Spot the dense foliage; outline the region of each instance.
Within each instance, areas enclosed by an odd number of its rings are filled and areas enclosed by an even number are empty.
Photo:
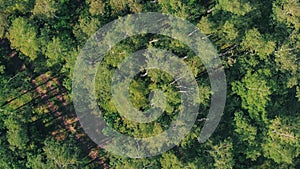
[[[295,0],[182,0],[155,0],[151,1],[141,0],[1,0],[0,4],[0,159],[0,168],[6,169],[41,168],[160,168],[168,169],[182,168],[300,168],[300,5],[299,1]],[[175,85],[170,85],[174,79],[166,73],[156,70],[140,72],[148,76],[136,76],[130,87],[130,94],[132,105],[139,110],[148,110],[150,103],[148,98],[152,90],[160,89],[166,94],[167,99],[165,112],[158,120],[149,124],[134,123],[119,115],[113,103],[110,93],[110,81],[114,71],[126,56],[140,49],[151,48],[158,48],[170,50],[190,66],[199,85],[200,101],[200,112],[192,130],[181,143],[168,152],[152,158],[134,159],[123,158],[109,153],[98,147],[84,133],[77,118],[72,105],[71,85],[73,68],[79,52],[89,37],[105,24],[119,17],[129,14],[149,11],[167,13],[186,19],[198,27],[212,42],[216,46],[225,69],[227,78],[227,102],[221,122],[212,137],[207,142],[200,144],[197,139],[209,108],[211,92],[207,73],[199,58],[188,48],[177,40],[164,36],[143,34],[126,39],[109,51],[97,73],[96,86],[98,105],[105,113],[105,121],[121,133],[139,137],[147,137],[161,132],[169,127],[170,122],[176,118],[176,112],[180,105],[180,92]]]

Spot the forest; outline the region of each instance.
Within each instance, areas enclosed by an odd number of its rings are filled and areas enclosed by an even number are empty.
[[[258,169],[300,169],[300,9],[300,1],[295,0],[85,0],[0,0],[0,158],[0,169],[59,169],[94,169],[98,168],[131,169],[211,169],[243,168]],[[72,83],[75,64],[81,50],[89,39],[103,26],[121,17],[147,12],[157,12],[171,15],[190,22],[198,28],[202,33],[215,47],[226,75],[226,105],[221,119],[215,131],[207,141],[200,143],[198,137],[207,118],[212,95],[211,86],[208,73],[200,58],[186,45],[171,37],[153,34],[140,34],[121,41],[107,52],[96,73],[95,84],[96,103],[101,110],[108,126],[125,135],[144,138],[161,133],[169,128],[172,121],[176,120],[181,104],[180,100],[182,93],[173,83],[175,79],[167,73],[155,69],[142,72],[134,77],[129,86],[130,102],[134,108],[144,111],[148,110],[152,104],[149,100],[152,90],[161,90],[165,95],[167,100],[158,100],[159,103],[165,103],[164,111],[158,119],[149,123],[137,123],[125,118],[118,111],[111,93],[111,79],[123,60],[136,51],[143,49],[162,49],[170,51],[190,67],[199,89],[199,114],[189,133],[172,149],[152,157],[142,158],[128,158],[105,150],[102,146],[95,143],[83,129],[75,111],[72,92]],[[86,74],[82,74],[81,79],[85,79]]]

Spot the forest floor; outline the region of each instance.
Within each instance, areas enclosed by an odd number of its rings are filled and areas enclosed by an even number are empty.
[[[40,109],[44,109],[44,111],[49,112],[55,117],[55,125],[54,129],[50,134],[58,140],[63,140],[69,135],[74,135],[79,142],[82,149],[87,150],[88,155],[92,160],[91,162],[100,164],[104,168],[108,168],[108,164],[106,163],[106,159],[100,156],[98,152],[101,148],[92,142],[84,132],[80,125],[77,117],[72,106],[68,100],[68,95],[66,91],[61,84],[59,78],[53,77],[49,74],[45,73],[32,80],[33,85],[36,87],[35,93],[36,97],[40,97],[43,102],[38,104]]]

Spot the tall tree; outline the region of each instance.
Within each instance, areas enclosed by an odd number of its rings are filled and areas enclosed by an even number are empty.
[[[274,52],[275,47],[275,43],[272,41],[268,40],[262,36],[260,32],[255,28],[254,29],[248,30],[242,42],[242,47],[248,51],[249,51],[252,53],[256,53],[259,57],[260,59],[264,59],[269,55]]]
[[[247,119],[243,113],[244,112],[236,112],[235,115],[234,119],[235,123],[235,133],[238,140],[236,145],[235,146],[236,148],[235,153],[239,154],[241,153],[245,155],[247,159],[256,160],[261,154],[260,145],[261,144],[257,142],[258,138],[258,134],[257,127],[251,124],[249,119]]]
[[[251,73],[249,70],[247,73],[240,83],[240,81],[232,83],[232,88],[233,92],[237,94],[241,97],[242,101],[242,108],[246,109],[249,113],[249,116],[253,119],[257,121],[257,122],[266,120],[266,106],[269,100],[270,100],[269,96],[271,93],[270,88],[264,78],[265,77],[270,75],[270,70],[264,69],[260,70],[259,70],[255,73]]]
[[[105,10],[105,2],[102,0],[89,0],[89,11],[92,16],[104,14]]]
[[[268,132],[262,147],[264,152],[264,156],[272,159],[277,163],[285,163],[292,164],[294,159],[295,158],[299,156],[300,152],[300,133],[297,127],[300,121],[299,117],[294,118],[296,117],[291,118],[287,116],[288,117],[278,117],[270,121],[270,123],[268,127]]]
[[[31,60],[33,60],[37,58],[40,50],[39,47],[39,42],[37,36],[37,31],[35,27],[28,22],[25,18],[19,17],[12,21],[12,25],[9,29],[8,36],[9,41],[10,39],[11,45],[12,47],[21,51],[24,55],[28,56]]]
[[[244,15],[252,10],[251,4],[248,1],[244,0],[217,0],[217,3],[216,8],[219,8],[225,11],[227,11],[237,15]]]
[[[296,30],[299,30],[300,28],[300,23],[299,19],[300,15],[300,6],[299,1],[293,0],[276,0],[274,1],[273,2],[273,10],[274,16],[279,22],[284,24],[290,28],[292,28]]]
[[[76,145],[74,141],[67,141],[67,140],[63,142],[57,141],[53,139],[49,139],[45,141],[45,145],[43,148],[44,153],[46,156],[47,163],[46,164],[47,168],[66,168],[64,169],[71,168],[83,168],[86,163],[85,159],[80,156],[80,150],[74,145]]]
[[[5,33],[8,26],[8,22],[7,17],[5,14],[1,13],[0,14],[0,39],[4,38]]]
[[[33,11],[32,9],[33,15],[35,15],[41,17],[45,17],[49,18],[58,17],[55,14],[59,7],[59,3],[55,1],[47,0],[36,0],[34,6]]]
[[[233,168],[234,164],[233,153],[233,146],[231,141],[227,140],[224,140],[226,141],[220,143],[220,144],[212,146],[212,150],[209,152],[212,157],[213,157],[215,162],[214,165],[216,168],[221,169],[229,169]]]
[[[13,151],[14,150],[17,148],[21,150],[27,149],[26,148],[27,144],[29,141],[28,135],[27,132],[27,128],[26,124],[17,118],[10,116],[4,121],[4,123],[8,131],[7,132],[7,139],[10,145],[10,147]]]

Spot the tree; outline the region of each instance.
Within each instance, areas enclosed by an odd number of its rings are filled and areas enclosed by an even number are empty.
[[[83,1],[59,0],[1,0],[0,5],[0,158],[0,168],[8,169],[31,168],[35,169],[46,168],[108,168],[164,168],[251,168],[300,168],[300,136],[299,132],[300,86],[299,48],[300,44],[300,6],[298,0],[249,1],[245,0],[185,0],[87,0]],[[87,68],[87,64],[98,65],[97,52],[90,50],[90,57],[83,61],[80,67],[83,73],[75,77],[79,83],[75,85],[84,88],[95,87],[96,102],[91,105],[98,104],[108,125],[118,132],[137,138],[151,137],[170,129],[179,133],[183,131],[169,124],[179,118],[178,113],[183,107],[181,103],[182,93],[188,92],[186,85],[178,85],[178,80],[162,70],[137,68],[140,72],[133,77],[128,88],[129,98],[123,97],[121,92],[116,92],[118,98],[126,99],[137,109],[150,118],[158,114],[146,114],[148,109],[163,110],[161,115],[154,121],[147,123],[138,123],[124,117],[112,98],[112,77],[126,57],[138,50],[154,48],[165,49],[172,52],[189,67],[198,86],[192,93],[199,92],[199,98],[187,97],[187,104],[197,100],[200,108],[196,123],[192,125],[192,129],[180,143],[167,152],[151,158],[131,159],[106,153],[101,149],[94,154],[96,146],[86,135],[80,134],[80,123],[76,123],[75,128],[71,128],[69,117],[73,116],[72,98],[81,99],[85,104],[89,99],[95,100],[94,95],[71,95],[74,66],[83,45],[100,27],[119,17],[144,11],[162,12],[186,19],[195,24],[205,36],[199,37],[204,41],[213,43],[225,68],[228,87],[227,104],[218,128],[207,143],[199,144],[197,139],[205,121],[212,120],[206,116],[209,109],[210,98],[213,93],[210,88],[207,71],[202,62],[188,46],[178,40],[161,35],[143,34],[125,39],[113,46],[116,41],[114,30],[107,32],[105,42],[109,48],[99,68]],[[149,153],[157,152],[169,145],[173,137],[170,133],[163,139],[159,138],[142,144],[133,140],[124,146],[112,146],[113,150],[127,150],[136,153],[135,145]],[[133,19],[129,17],[127,26],[121,23],[112,29],[125,31],[122,37],[134,33]],[[177,31],[171,32],[172,37],[193,41],[196,30],[191,30],[187,36]],[[77,139],[67,137],[59,141],[52,138],[52,134],[70,135],[69,130],[76,133]],[[83,152],[77,141],[93,149],[93,153]],[[162,21],[162,26],[178,27],[180,31],[186,29],[186,25],[168,25]],[[176,62],[171,61],[163,68],[177,68]],[[121,141],[113,138],[112,142],[127,142],[123,137]],[[94,75],[96,69],[95,85],[91,83]],[[126,64],[127,69],[138,64]],[[185,121],[177,121],[176,126],[180,126]],[[186,113],[188,118],[196,113]],[[148,64],[151,57],[145,55]],[[92,153],[94,159],[86,159]],[[128,107],[122,109],[131,113]],[[55,78],[47,78],[51,73]],[[204,51],[209,50],[198,46]],[[49,111],[56,111],[55,115]],[[98,164],[99,160],[105,164]],[[160,64],[162,60],[154,63]]]
[[[213,157],[215,162],[214,165],[217,169],[229,169],[233,168],[234,164],[233,153],[233,146],[231,141],[227,140],[224,140],[226,141],[220,143],[217,145],[212,146],[213,151],[212,149],[209,153]]]
[[[65,58],[65,62],[66,61],[61,70],[61,73],[69,78],[65,78],[63,82],[63,86],[69,91],[71,91],[72,85],[72,83],[73,71],[77,56],[79,55],[79,53],[76,48],[72,48],[74,49],[69,49],[68,57]]]
[[[297,95],[296,98],[297,96],[299,103],[300,101],[300,87],[297,87]]]
[[[240,81],[232,83],[232,88],[233,92],[237,94],[241,97],[242,101],[242,108],[246,109],[249,113],[249,116],[253,119],[259,122],[260,121],[265,121],[266,119],[266,109],[265,109],[267,104],[270,99],[269,96],[271,93],[270,88],[264,78],[265,76],[269,76],[270,72],[271,71],[267,70],[263,69],[264,70],[258,70],[257,72],[253,73],[252,74],[249,70],[247,73],[240,83]]]
[[[27,144],[29,141],[28,135],[27,132],[27,126],[20,120],[11,116],[9,116],[4,122],[5,125],[8,131],[7,132],[7,141],[9,142],[11,150],[15,150],[15,148],[22,150],[26,149]]]
[[[270,121],[270,123],[268,127],[267,138],[266,136],[265,141],[262,146],[264,152],[264,156],[272,159],[277,163],[286,163],[291,164],[293,163],[293,159],[299,156],[300,152],[300,133],[298,129],[297,128],[300,121],[299,117],[294,118],[286,117],[278,117]]]
[[[114,11],[115,12],[123,11],[126,7],[127,1],[125,0],[110,0],[109,3],[110,1],[110,5]]]
[[[128,5],[130,9],[130,11],[134,13],[138,13],[142,12],[142,6],[139,2],[138,0],[128,0]]]
[[[43,162],[43,156],[40,154],[39,154],[35,156],[31,154],[28,154],[27,156],[27,160],[26,167],[34,169],[38,169],[47,167],[48,166],[44,163]]]
[[[189,11],[188,13],[188,8],[182,1],[174,0],[161,0],[157,2],[160,4],[160,5],[162,9],[162,12],[167,13],[169,13],[182,18],[188,18],[189,14],[188,16]]]
[[[1,61],[0,64],[0,73],[1,75],[4,74],[5,66],[1,64]]]
[[[32,9],[33,15],[35,15],[41,17],[45,17],[49,18],[58,17],[55,14],[59,7],[59,6],[58,2],[49,0],[36,0],[35,3],[33,10]]]
[[[0,3],[0,7],[1,11],[3,11],[5,13],[9,13],[11,14],[19,12],[23,14],[27,12],[32,8],[32,4],[34,4],[33,0],[15,0],[11,1],[1,1]]]
[[[285,24],[288,27],[296,29],[294,30],[299,30],[300,26],[300,20],[299,22],[300,12],[300,6],[298,1],[294,0],[275,0],[273,3],[273,8],[272,6],[274,16],[276,20],[277,20],[281,23]]]
[[[64,61],[67,56],[68,52],[67,50],[68,50],[65,44],[60,40],[62,39],[57,38],[53,38],[47,45],[46,49],[45,54],[47,58],[47,65],[50,67],[56,64],[61,63]]]
[[[9,41],[10,39],[11,45],[12,47],[21,51],[24,55],[28,56],[31,60],[33,60],[37,58],[39,53],[39,43],[35,27],[33,26],[24,18],[19,17],[12,21],[12,25],[9,29],[8,36]]]
[[[257,129],[255,126],[251,125],[250,120],[244,117],[243,113],[241,112],[236,112],[235,115],[234,119],[235,123],[235,133],[238,140],[238,144],[236,146],[236,152],[241,153],[246,155],[246,158],[248,158],[252,160],[256,160],[261,154],[260,146],[258,142],[257,141],[257,133],[258,135]]]
[[[200,21],[197,25],[197,26],[200,30],[203,33],[207,35],[209,35],[217,31],[216,30],[215,27],[217,26],[212,22],[210,21],[208,16],[203,16],[205,17],[202,17]]]
[[[238,36],[238,32],[235,27],[234,24],[229,21],[226,21],[224,25],[223,26],[223,30],[225,38],[229,40],[230,41],[235,40]]]
[[[176,155],[171,152],[170,152],[163,154],[160,160],[161,168],[164,169],[179,169],[183,168],[184,165],[182,163],[176,156]]]
[[[75,146],[74,145],[75,143],[71,141],[66,141],[66,140],[63,142],[57,141],[53,139],[49,139],[45,141],[45,145],[43,148],[44,153],[46,157],[47,162],[46,163],[47,168],[66,168],[64,169],[71,168],[81,168],[86,164],[85,159],[80,158],[80,150]]]
[[[94,16],[104,14],[105,8],[104,8],[105,6],[105,2],[104,4],[103,0],[90,0],[89,3],[89,11],[92,16]]]
[[[275,61],[277,66],[277,70],[281,73],[284,73],[286,76],[286,87],[291,88],[299,84],[298,83],[298,82],[300,70],[298,64],[299,66],[299,60],[297,57],[297,51],[292,51],[298,47],[292,48],[294,47],[288,47],[291,45],[287,44],[285,44],[281,46],[279,50],[275,52]]]
[[[73,28],[73,33],[74,33],[76,37],[79,42],[84,42],[97,31],[100,27],[100,23],[99,19],[98,19],[94,17],[85,17],[81,16],[79,19],[79,23]]]
[[[266,59],[267,56],[274,52],[275,47],[275,43],[273,41],[269,41],[261,35],[259,31],[255,28],[254,29],[248,30],[246,33],[241,45],[242,45],[243,49],[244,49],[251,52],[252,53],[256,53],[259,57],[261,59]]]
[[[0,14],[0,39],[4,38],[5,33],[8,26],[8,22],[7,17],[5,14],[1,13]]]
[[[237,15],[242,15],[242,16],[246,14],[252,10],[251,4],[245,0],[218,0],[217,3],[216,8],[218,8],[228,12],[230,12]]]
[[[0,157],[1,155],[0,163],[0,167],[3,169],[19,168],[22,166],[19,166],[18,162],[14,155],[15,151],[13,154],[8,148],[9,146],[5,144],[4,139],[3,141],[1,137],[0,146]]]
[[[75,143],[75,140],[68,138],[65,140],[58,141],[52,138],[49,138],[44,141],[44,145],[43,149],[39,149],[34,153],[36,154],[28,153],[27,156],[26,167],[34,169],[47,168],[60,168],[65,169],[74,168],[87,168],[85,167],[87,163],[87,162],[85,157],[82,157],[82,153]]]

